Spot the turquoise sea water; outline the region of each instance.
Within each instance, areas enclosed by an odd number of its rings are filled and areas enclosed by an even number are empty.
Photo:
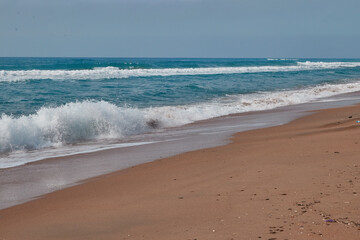
[[[170,127],[179,126],[197,121],[235,113],[264,110],[289,105],[309,102],[321,98],[360,90],[360,59],[136,59],[114,58],[0,58],[0,158],[5,158],[15,153],[59,147],[82,143],[107,140],[124,140],[128,137]]]

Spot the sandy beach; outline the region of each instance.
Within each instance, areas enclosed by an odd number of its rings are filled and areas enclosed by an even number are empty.
[[[160,240],[179,239],[203,240],[236,239],[348,239],[360,239],[360,147],[360,105],[348,107],[323,110],[281,126],[249,131],[236,134],[229,145],[186,153],[169,158],[162,159],[92,179],[82,184],[49,194],[39,199],[9,208],[0,211],[0,239],[8,240],[17,239],[152,239]]]

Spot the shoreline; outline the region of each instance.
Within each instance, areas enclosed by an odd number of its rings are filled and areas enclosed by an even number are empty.
[[[83,183],[96,177],[142,164],[192,151],[225,145],[230,142],[230,138],[238,132],[275,126],[284,124],[300,117],[305,116],[316,110],[354,105],[360,103],[359,92],[341,94],[329,98],[325,98],[318,102],[312,102],[304,104],[292,105],[269,110],[240,113],[201,121],[183,126],[170,129],[157,135],[149,135],[139,140],[153,142],[149,144],[121,148],[116,148],[112,146],[108,149],[65,156],[52,157],[10,168],[0,169],[0,210],[39,198],[46,194]]]
[[[268,110],[242,113],[200,121],[181,127],[174,128],[156,135],[150,135],[140,140],[154,143],[129,147],[109,149],[68,156],[53,157],[19,166],[0,170],[0,210],[39,198],[46,194],[80,184],[102,175],[132,167],[141,164],[165,158],[192,151],[225,145],[230,142],[230,137],[237,133],[250,130],[282,125],[316,110],[351,105],[360,103],[357,93],[343,94],[329,98],[325,98],[321,101],[289,106]]]
[[[273,126],[283,124],[306,114],[301,104],[294,107],[291,106],[263,111],[242,113],[241,114],[231,115],[205,120],[179,127],[166,131],[158,136],[142,139],[154,143],[122,148],[113,148],[97,151],[64,156],[53,157],[10,168],[0,169],[0,185],[3,187],[0,190],[0,210],[9,207],[40,197],[45,194],[69,187],[88,181],[90,179],[116,171],[121,170],[145,163],[150,162],[184,153],[207,148],[226,145],[233,134],[248,130]],[[352,100],[356,102],[360,102],[360,100]],[[35,175],[31,174],[34,172],[38,173]]]
[[[332,109],[320,110],[315,113],[295,120],[284,125],[241,132],[234,135],[231,143],[221,146],[183,153],[169,158],[161,159],[90,179],[84,183],[51,193],[33,201],[0,210],[0,237],[7,239],[258,239],[360,239],[360,203],[357,196],[360,191],[360,169],[358,139],[360,128],[360,105]]]

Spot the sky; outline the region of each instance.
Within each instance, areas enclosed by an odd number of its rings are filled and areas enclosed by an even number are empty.
[[[244,58],[254,57],[341,58],[360,58],[360,27],[359,0],[0,0],[0,57],[201,57]]]

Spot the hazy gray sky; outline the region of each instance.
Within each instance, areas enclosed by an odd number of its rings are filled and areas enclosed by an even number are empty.
[[[355,0],[0,0],[0,56],[70,56],[89,57],[93,56],[112,57],[360,57],[360,0]]]

